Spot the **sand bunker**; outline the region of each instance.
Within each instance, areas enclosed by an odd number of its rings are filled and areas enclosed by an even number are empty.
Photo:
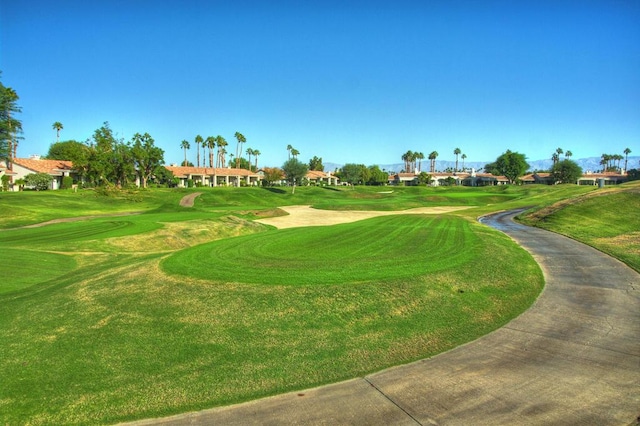
[[[462,210],[470,208],[466,206],[423,207],[399,211],[345,211],[325,210],[315,209],[310,206],[289,206],[279,208],[289,214],[284,216],[261,219],[255,221],[281,229],[306,226],[326,226],[357,221],[374,217],[403,214],[442,214]]]

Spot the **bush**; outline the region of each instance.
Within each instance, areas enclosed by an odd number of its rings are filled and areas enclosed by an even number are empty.
[[[46,173],[32,173],[25,176],[25,182],[27,186],[34,187],[37,191],[42,190],[46,190],[50,188],[53,180],[53,177]]]
[[[64,176],[62,180],[61,187],[61,189],[69,189],[72,187],[73,183],[73,178],[70,176]]]

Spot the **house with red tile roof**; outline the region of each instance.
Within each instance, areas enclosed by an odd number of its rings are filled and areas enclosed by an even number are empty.
[[[4,174],[11,174],[13,183],[18,179],[24,179],[27,175],[35,173],[43,173],[48,174],[53,178],[50,189],[59,189],[62,183],[62,179],[66,176],[75,176],[71,161],[53,160],[48,160],[37,157],[33,157],[28,159],[20,158],[14,158],[11,160],[12,166],[12,170],[5,170]]]
[[[187,187],[190,180],[195,186],[209,186],[213,187],[222,186],[232,186],[239,187],[243,185],[250,186],[257,186],[261,180],[258,174],[246,169],[234,168],[189,167],[183,166],[164,166],[167,170],[171,171],[178,180],[178,187]]]
[[[312,185],[322,186],[326,185],[333,186],[338,185],[339,179],[331,173],[322,171],[310,170],[305,176],[309,184]]]

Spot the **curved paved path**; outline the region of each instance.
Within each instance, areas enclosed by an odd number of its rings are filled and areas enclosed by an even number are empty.
[[[484,218],[483,222],[508,234],[532,254],[542,267],[546,281],[545,289],[532,308],[502,328],[475,341],[434,357],[353,380],[236,405],[160,419],[144,420],[135,424],[190,425],[195,424],[248,425],[252,424],[451,425],[635,425],[640,414],[640,275],[616,260],[580,243],[544,230],[522,226],[511,221],[516,212],[507,212]]]

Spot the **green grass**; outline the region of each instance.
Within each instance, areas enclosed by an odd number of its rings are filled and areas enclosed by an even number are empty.
[[[471,224],[464,219],[427,216],[401,216],[375,218],[364,221],[328,227],[295,228],[272,233],[260,233],[239,238],[222,240],[178,252],[164,261],[162,265],[165,271],[218,282],[237,282],[264,285],[306,285],[366,283],[400,279],[411,279],[433,272],[460,267],[476,256],[477,237],[469,231]],[[238,268],[238,260],[246,259],[242,268]]]
[[[640,181],[626,184],[592,193],[587,196],[570,198],[559,203],[538,211],[530,216],[523,218],[524,222],[566,235],[590,245],[621,260],[640,273]]]
[[[295,196],[286,191],[251,188],[204,188],[193,209],[178,208],[178,199],[190,191],[140,191],[115,197],[100,196],[92,192],[50,192],[0,195],[0,212],[19,212],[0,221],[0,227],[21,226],[61,217],[132,212],[143,212],[134,216],[109,217],[0,232],[0,247],[4,254],[3,275],[12,277],[0,290],[0,424],[105,424],[207,408],[347,379],[436,354],[494,330],[527,308],[541,291],[543,276],[532,258],[509,238],[474,221],[476,216],[492,211],[531,205],[550,206],[559,200],[593,192],[593,188],[532,186],[493,188],[363,188],[349,189],[297,188]],[[396,210],[436,205],[471,206],[453,215],[381,217],[339,226],[276,230],[251,220],[277,213],[277,206],[308,204],[319,208]]]

